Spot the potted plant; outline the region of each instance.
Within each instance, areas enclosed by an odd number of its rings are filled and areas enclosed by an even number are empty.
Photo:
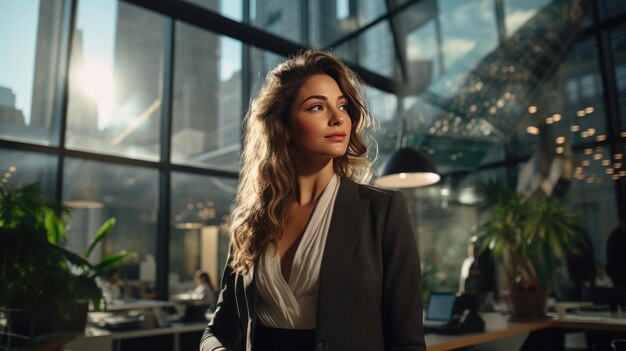
[[[507,280],[508,290],[505,295],[513,318],[543,318],[547,298],[554,274],[571,247],[584,243],[584,233],[580,223],[580,216],[566,206],[562,200],[540,194],[526,196],[508,188],[498,181],[489,181],[478,186],[477,190],[480,200],[480,210],[489,212],[486,221],[477,229],[481,244],[481,251],[490,250],[495,261],[501,264]]]
[[[66,232],[64,224],[70,214],[69,208],[62,208],[55,212],[54,207],[44,196],[38,184],[30,184],[13,188],[0,183],[0,286],[0,307],[8,321],[3,338],[8,339],[8,335],[12,335],[13,342],[21,340],[28,346],[33,336],[68,332],[83,333],[89,303],[97,310],[103,307],[103,294],[97,283],[98,277],[105,276],[109,271],[133,255],[124,251],[105,257],[97,264],[90,263],[88,259],[96,247],[110,232],[115,223],[114,219],[107,220],[98,231],[82,256],[65,249],[62,245]]]

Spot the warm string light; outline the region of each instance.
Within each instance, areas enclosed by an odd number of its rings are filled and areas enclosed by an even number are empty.
[[[626,170],[623,169],[624,163],[620,161],[624,158],[624,154],[620,153],[613,155],[613,161],[611,161],[611,157],[603,158],[603,153],[604,147],[600,146],[596,146],[596,147],[584,149],[583,152],[586,155],[594,155],[590,157],[595,161],[598,161],[605,168],[603,172],[613,180],[616,181],[626,176]],[[585,167],[591,166],[591,158],[581,160],[581,166],[577,166],[574,171],[574,178],[577,180],[584,181],[587,183],[601,183],[602,178],[592,173],[587,173]]]
[[[10,166],[4,174],[1,182],[2,184],[6,184],[14,173],[16,172],[17,168],[14,166]]]

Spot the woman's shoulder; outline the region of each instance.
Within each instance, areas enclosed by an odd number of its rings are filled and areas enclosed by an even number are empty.
[[[357,183],[351,180],[346,178],[344,181],[350,186],[354,186],[357,190],[361,198],[366,199],[370,199],[371,201],[380,202],[378,201],[386,202],[390,201],[392,197],[397,198],[404,199],[400,192],[396,190],[377,187],[372,185],[366,184]]]

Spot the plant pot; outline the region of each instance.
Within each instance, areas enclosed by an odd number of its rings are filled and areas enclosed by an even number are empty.
[[[524,321],[546,319],[545,311],[548,295],[548,291],[511,291],[502,293],[507,303],[512,320],[522,320]]]

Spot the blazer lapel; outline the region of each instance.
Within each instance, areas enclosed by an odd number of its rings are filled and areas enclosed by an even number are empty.
[[[363,232],[364,222],[358,220],[368,218],[367,213],[369,206],[369,200],[361,200],[358,193],[358,185],[350,180],[343,178],[335,202],[331,221],[323,255],[320,271],[320,280],[316,327],[318,335],[325,326],[329,316],[334,307],[339,289],[359,236]]]
[[[255,262],[247,273],[243,275],[243,294],[244,296],[247,320],[241,319],[243,330],[247,332],[244,336],[246,343],[246,351],[251,351],[255,326],[257,293],[256,288],[256,276],[255,269],[258,265],[259,257],[255,261]]]

